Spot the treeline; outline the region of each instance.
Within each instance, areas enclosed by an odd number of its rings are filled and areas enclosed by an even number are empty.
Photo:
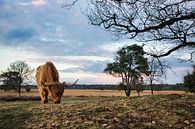
[[[67,87],[64,88],[66,89],[91,89],[106,90],[121,90],[119,89],[123,90],[118,86],[120,85],[114,85],[104,84],[106,85],[98,84],[100,85],[94,84],[82,84],[73,86]],[[172,90],[183,91],[185,90],[185,86],[183,85],[178,85],[162,84],[154,84],[153,86],[154,90],[158,91],[163,90]],[[143,90],[150,90],[151,88],[151,86],[149,85],[143,85],[142,88],[143,86]],[[134,86],[132,86],[132,90],[136,90],[136,87]]]
[[[77,85],[65,87],[65,89],[90,89],[105,90],[118,90],[122,89],[118,86],[120,85],[104,84],[77,84]],[[184,85],[179,85],[163,84],[154,84],[153,87],[155,91],[168,90],[182,91],[186,90]],[[25,85],[27,86],[22,86],[22,89],[37,89],[37,86],[35,85]],[[151,86],[149,85],[143,85],[143,90],[150,90],[151,88]],[[0,85],[0,89],[4,89],[4,86],[6,85]],[[136,87],[134,86],[132,86],[132,90],[136,90]]]
[[[36,85],[21,85],[11,84],[7,85],[3,84],[4,85],[0,85],[0,90],[2,90],[6,92],[7,91],[13,90],[18,91],[20,88],[20,90],[23,89],[27,91],[28,92],[30,92],[32,88],[33,89],[37,89]]]

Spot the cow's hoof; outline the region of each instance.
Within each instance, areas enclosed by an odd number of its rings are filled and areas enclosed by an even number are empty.
[[[59,104],[61,102],[59,101],[56,101],[52,103],[56,104]]]
[[[48,100],[43,100],[42,103],[44,104],[48,103]]]

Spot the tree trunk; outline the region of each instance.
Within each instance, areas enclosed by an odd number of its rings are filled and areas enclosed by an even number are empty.
[[[138,91],[137,90],[138,96],[140,96],[140,92]]]
[[[21,94],[21,89],[22,81],[22,77],[20,76],[18,88],[18,93],[20,97]]]
[[[128,84],[125,90],[126,97],[127,95],[129,97],[131,93],[131,86]]]
[[[151,85],[151,94],[153,95],[154,94],[153,85]]]
[[[18,88],[18,93],[20,97],[21,94],[21,85],[19,85]]]
[[[152,96],[154,94],[153,83],[154,82],[150,81],[151,91]]]

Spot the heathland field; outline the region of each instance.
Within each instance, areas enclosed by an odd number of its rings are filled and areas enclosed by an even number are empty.
[[[195,95],[188,95],[183,92],[171,92],[173,91],[154,92],[162,95],[145,95],[150,93],[146,91],[141,94],[146,96],[137,97],[135,91],[131,94],[135,97],[125,97],[123,91],[93,90],[66,90],[62,99],[62,103],[55,105],[51,104],[51,100],[48,104],[42,105],[39,100],[34,100],[22,101],[24,100],[10,101],[0,100],[0,129],[70,129],[74,128],[81,129],[102,129],[106,128],[111,129],[124,129],[126,128],[135,129],[195,129]],[[38,95],[37,89],[28,93],[22,93],[22,97],[25,97],[31,95],[31,97],[37,97]],[[14,92],[9,92],[5,93],[0,91],[1,98],[6,96],[13,95]]]
[[[85,96],[125,96],[125,95],[124,91],[112,90],[65,90],[63,95],[66,96],[82,96],[80,97]],[[161,94],[185,94],[185,92],[183,91],[154,91],[155,96],[156,95]],[[22,91],[21,95],[24,96],[39,96],[38,90],[36,89],[35,89],[28,92]],[[0,97],[5,96],[18,96],[18,93],[14,91],[5,92],[1,90],[0,91]],[[151,95],[151,91],[147,90],[144,91],[140,93],[141,96],[146,95]],[[132,91],[131,97],[132,96],[137,96],[137,92],[136,91]]]

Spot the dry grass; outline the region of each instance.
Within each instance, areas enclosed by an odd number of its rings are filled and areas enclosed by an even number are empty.
[[[125,95],[124,91],[112,90],[65,90],[64,92],[64,96],[125,96]],[[154,93],[155,95],[160,94],[185,94],[185,92],[183,91],[154,91]],[[21,95],[24,96],[39,96],[38,90],[36,89],[32,90],[30,92],[22,91]],[[1,90],[0,91],[0,97],[7,96],[18,96],[18,93],[14,91],[5,92]],[[141,92],[141,96],[146,95],[151,95],[151,92],[148,90],[144,90],[146,91]],[[137,92],[136,91],[132,91],[131,96],[137,96]]]
[[[37,90],[32,90],[29,92],[27,92],[23,90],[21,91],[21,95],[24,96],[39,96],[38,90],[36,89]],[[5,92],[2,90],[0,90],[0,97],[7,96],[18,96],[18,92],[14,91],[9,91]]]
[[[125,95],[124,91],[112,90],[65,90],[64,96],[125,96]],[[155,91],[154,94],[183,94],[186,92],[182,91]],[[151,92],[148,90],[141,92],[142,97],[144,95],[151,95]],[[137,96],[137,92],[136,91],[132,91],[131,96]]]
[[[102,97],[63,97],[63,103],[56,105],[48,104],[42,105],[37,101],[18,101],[10,102],[0,101],[0,129],[195,129],[195,95],[175,95],[160,95],[137,97]]]

